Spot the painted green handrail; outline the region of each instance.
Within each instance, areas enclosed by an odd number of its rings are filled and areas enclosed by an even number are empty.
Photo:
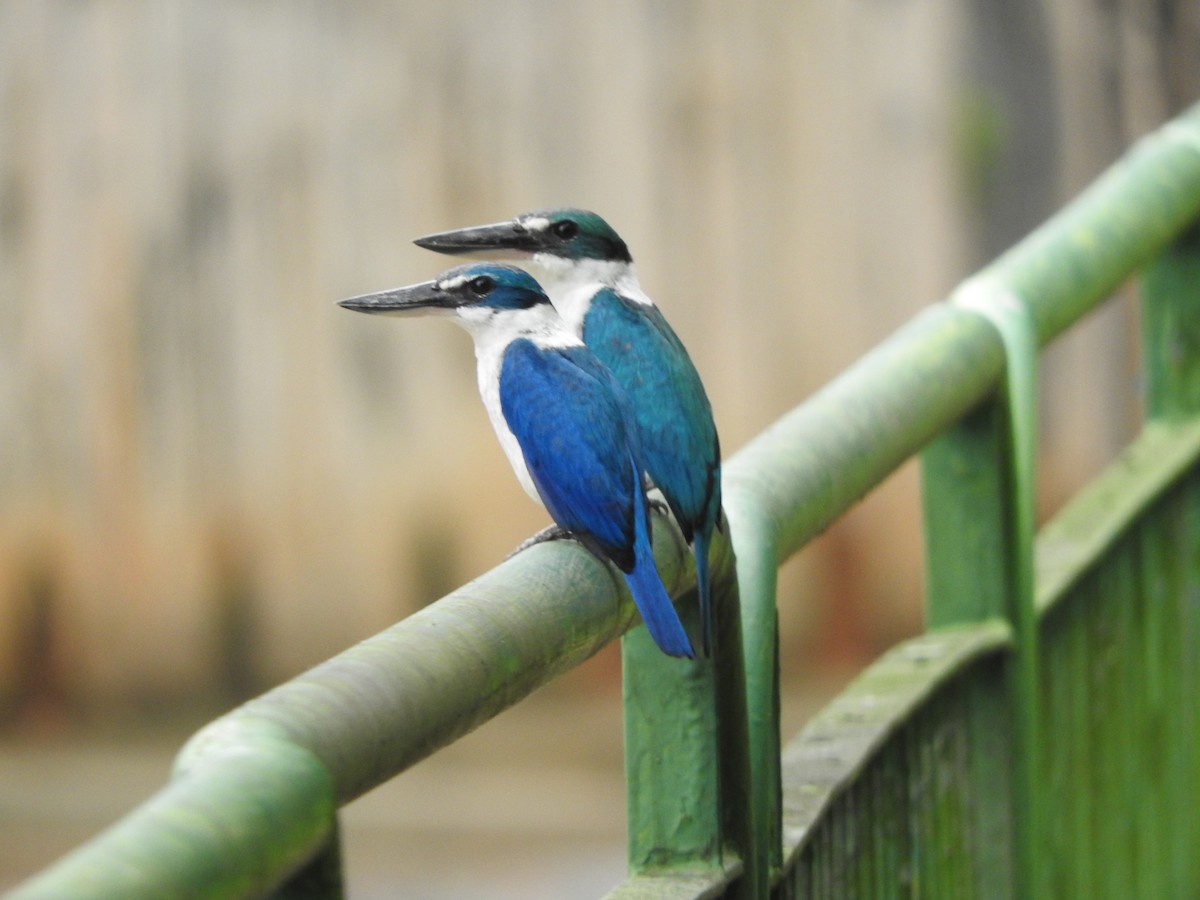
[[[533,547],[421,612],[203,728],[181,753],[174,780],[151,801],[14,892],[13,897],[253,896],[277,889],[285,896],[289,879],[313,854],[332,883],[325,896],[336,895],[336,808],[462,735],[584,659],[629,628],[633,606],[609,570],[578,547],[557,542]],[[727,882],[744,896],[761,895],[783,860],[775,578],[778,565],[860,497],[994,390],[1005,355],[992,324],[955,304],[938,304],[924,312],[802,406],[787,414],[726,463],[723,490],[737,564],[736,592],[724,608],[740,609],[746,691],[743,704],[715,679],[707,690],[725,697],[698,696],[680,668],[655,703],[663,704],[678,690],[718,711],[719,727],[748,733],[748,759],[714,740],[709,765],[718,788],[710,795],[728,806],[740,785],[750,792],[742,809],[716,812],[711,829],[728,853],[662,846],[663,867],[647,867],[617,892],[622,897],[719,895]],[[1016,297],[1026,306],[1039,344],[1053,338],[1159,252],[1200,212],[1200,107],[1146,139],[1086,193],[976,278]],[[673,597],[694,588],[679,535],[657,520],[655,553]],[[640,794],[636,803],[656,816],[679,798]],[[729,650],[735,677],[743,654]],[[729,582],[732,554],[717,577]],[[636,779],[639,792],[655,790],[647,779]]]
[[[970,411],[995,388],[1004,365],[1003,343],[990,322],[952,302],[928,308],[800,407],[796,408],[741,450],[724,475],[726,509],[733,527],[743,611],[755,790],[771,815],[760,823],[759,847],[778,847],[779,760],[777,722],[770,709],[777,683],[774,576],[779,564],[906,460]],[[1107,296],[1129,275],[1155,257],[1200,213],[1200,109],[1199,105],[1144,140],[1089,189],[1049,221],[972,279],[972,291],[1017,297],[1031,317],[1038,345],[1046,344]],[[773,852],[759,867],[777,861]]]

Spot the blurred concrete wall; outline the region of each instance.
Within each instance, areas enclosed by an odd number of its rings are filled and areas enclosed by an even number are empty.
[[[431,277],[447,263],[408,243],[426,231],[507,217],[530,207],[566,203],[598,209],[630,242],[644,282],[681,333],[709,386],[727,455],[846,365],[1094,176],[1128,141],[1186,101],[1189,57],[1175,46],[1196,29],[1102,2],[1024,3],[1020,15],[1000,19],[948,0],[849,3],[517,2],[85,2],[17,0],[0,5],[0,697],[9,713],[40,704],[154,703],[205,691],[245,694],[338,651],[491,566],[546,518],[517,488],[477,403],[469,339],[446,323],[375,321],[334,308],[337,297]],[[784,625],[796,655],[854,654],[915,627],[919,614],[920,541],[911,469],[841,523],[789,570]],[[1049,359],[1045,489],[1052,498],[1098,467],[1128,434],[1136,408],[1129,306],[1116,306]],[[1023,185],[1026,202],[998,211]]]

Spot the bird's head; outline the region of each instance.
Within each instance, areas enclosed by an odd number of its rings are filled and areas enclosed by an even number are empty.
[[[505,258],[547,257],[576,262],[589,260],[603,262],[630,264],[632,260],[627,246],[611,226],[596,213],[576,208],[554,208],[537,210],[522,214],[507,222],[464,228],[428,235],[414,240],[418,246],[439,252],[456,255],[480,255]]]
[[[467,324],[487,322],[499,315],[545,306],[550,309],[550,301],[535,279],[524,271],[513,266],[496,263],[474,263],[453,268],[426,282],[341,300],[337,305],[360,312],[395,316],[446,315],[455,316]]]

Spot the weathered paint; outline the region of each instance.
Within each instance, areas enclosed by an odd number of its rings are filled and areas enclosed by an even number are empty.
[[[970,886],[1012,882],[1009,805],[1011,734],[1005,726],[1004,669],[1012,631],[999,620],[972,625],[950,627],[900,645],[866,670],[828,707],[816,716],[783,753],[786,865],[777,890],[777,896],[847,897],[972,896]]]

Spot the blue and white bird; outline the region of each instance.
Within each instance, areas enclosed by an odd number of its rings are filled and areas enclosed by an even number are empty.
[[[621,570],[654,642],[669,656],[693,657],[692,645],[655,567],[650,538],[650,522],[637,429],[625,391],[560,317],[533,276],[515,267],[492,263],[478,263],[450,269],[431,281],[343,300],[338,305],[357,311],[380,314],[452,316],[474,339],[479,390],[493,427],[522,487],[545,507],[558,525]]]
[[[721,526],[721,467],[719,443],[711,408],[703,383],[679,337],[640,286],[628,247],[611,226],[595,213],[573,207],[531,211],[506,222],[439,232],[415,240],[421,247],[448,254],[528,259],[569,327],[613,374],[628,393],[640,435],[647,475],[665,498],[694,554],[705,654],[711,653],[713,628],[708,555],[715,529]]]

